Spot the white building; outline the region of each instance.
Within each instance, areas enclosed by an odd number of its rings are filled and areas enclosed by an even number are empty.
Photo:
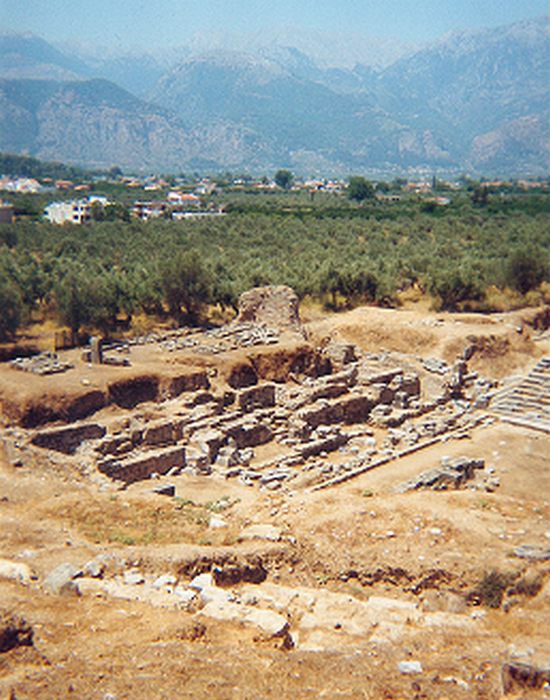
[[[45,218],[52,223],[59,224],[63,224],[67,222],[76,224],[80,224],[89,221],[91,217],[90,214],[91,203],[86,199],[78,200],[53,202],[45,208]]]
[[[46,207],[44,211],[44,217],[52,223],[59,224],[70,223],[81,224],[91,220],[91,207],[96,202],[105,208],[109,203],[108,199],[101,195],[91,195],[86,199],[53,202]]]

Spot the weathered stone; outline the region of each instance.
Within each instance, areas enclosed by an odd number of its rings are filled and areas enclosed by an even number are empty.
[[[411,674],[422,673],[423,669],[421,663],[417,661],[403,661],[398,664],[398,670],[403,674]]]
[[[343,422],[347,424],[361,423],[366,421],[371,410],[374,404],[372,398],[368,395],[360,394],[362,395],[353,394],[339,399],[337,403],[341,408],[343,417]]]
[[[66,563],[59,566],[48,574],[44,583],[45,589],[50,593],[56,595],[79,595],[79,590],[77,585],[74,580],[82,571],[70,563]]]
[[[29,584],[32,578],[35,578],[29,566],[21,562],[15,562],[8,560],[0,559],[0,578],[11,580],[24,585]]]
[[[400,390],[405,392],[409,397],[416,397],[420,395],[421,389],[420,379],[419,379],[418,375],[410,373],[406,373],[402,376],[402,380],[400,386]]]
[[[226,380],[230,387],[234,389],[241,389],[258,384],[258,376],[253,366],[248,362],[241,362],[232,366]]]
[[[341,381],[339,382],[323,382],[317,385],[306,394],[304,396],[310,403],[321,399],[331,399],[336,398],[349,391],[349,387],[346,381]]]
[[[32,646],[33,642],[33,632],[31,626],[20,616],[4,609],[0,609],[0,654],[17,647],[24,646]]]
[[[174,423],[171,421],[159,420],[148,424],[143,431],[143,444],[148,446],[159,445],[167,445],[172,444],[176,441],[175,436]]]
[[[145,580],[143,574],[139,570],[135,569],[131,569],[123,572],[123,580],[124,584],[130,586],[139,585],[143,584]]]
[[[271,541],[279,541],[281,538],[281,532],[279,528],[269,524],[258,524],[249,526],[243,529],[240,534],[240,538],[244,540],[255,539],[263,539]]]
[[[114,436],[108,436],[102,439],[100,443],[96,445],[95,450],[103,455],[112,455],[123,454],[129,452],[134,448],[134,444],[129,433],[124,433]]]
[[[82,569],[83,576],[88,576],[92,578],[101,578],[105,571],[105,563],[97,559],[93,559],[86,563]]]
[[[384,384],[388,384],[397,376],[402,374],[402,369],[393,367],[392,368],[370,365],[369,363],[365,363],[359,370],[357,380],[359,384],[367,385]]]
[[[465,483],[475,477],[475,471],[483,469],[485,464],[484,460],[462,457],[445,464],[444,466],[424,472],[417,477],[402,483],[395,490],[399,492],[402,492],[424,488],[430,488],[436,490],[458,489]]]
[[[166,484],[154,489],[152,493],[169,497],[174,497],[176,493],[176,487],[172,484]]]
[[[514,550],[514,554],[516,557],[544,561],[550,560],[550,547],[543,547],[531,545],[522,545]]]
[[[281,614],[269,610],[253,609],[244,616],[244,622],[251,624],[259,628],[264,638],[269,639],[283,636],[288,632],[289,626],[288,620]]]
[[[354,345],[347,343],[335,341],[331,341],[326,347],[324,351],[329,360],[330,360],[333,367],[340,368],[347,364],[357,361],[357,359]]]
[[[177,446],[161,450],[151,451],[137,457],[133,457],[123,461],[111,461],[98,464],[98,469],[111,478],[129,483],[149,478],[154,473],[161,474],[165,474],[175,467],[184,468],[186,463],[185,456],[185,448],[181,446]]]
[[[273,437],[273,433],[269,426],[261,423],[252,418],[245,418],[227,425],[223,428],[227,436],[233,438],[238,448],[252,447],[269,442]]]
[[[300,456],[305,459],[309,457],[318,455],[323,452],[331,452],[346,444],[347,440],[348,440],[347,435],[339,433],[338,434],[322,439],[313,441],[297,446],[295,449]]]
[[[45,449],[54,450],[66,454],[70,454],[74,453],[81,443],[86,440],[93,440],[103,438],[106,432],[106,428],[96,424],[85,423],[81,424],[74,424],[56,428],[51,428],[42,430],[35,434],[31,440],[32,444]]]
[[[164,574],[160,576],[151,584],[153,588],[161,589],[174,586],[177,582],[177,578],[172,574]]]
[[[293,473],[291,470],[285,469],[274,469],[263,473],[260,478],[260,483],[265,486],[273,486],[289,478]]]
[[[299,316],[299,300],[296,294],[291,288],[284,286],[266,286],[253,289],[242,294],[239,300],[239,315],[234,323],[252,323],[265,326],[270,329],[283,330],[289,330],[303,333],[303,328]]]
[[[90,360],[92,364],[102,364],[103,359],[102,344],[102,338],[97,336],[90,337]]]
[[[208,455],[201,450],[193,447],[186,447],[186,466],[191,469],[192,469],[198,474],[207,474],[211,473],[210,461]]]
[[[196,445],[207,457],[210,463],[215,462],[219,450],[226,436],[220,430],[214,429],[204,429],[194,433],[191,442],[192,445]]]
[[[249,412],[256,409],[263,408],[269,408],[275,406],[275,385],[270,383],[263,384],[243,389],[238,392],[237,397],[237,402],[240,409],[245,412]]]
[[[240,464],[240,457],[239,450],[235,447],[230,446],[226,446],[221,448],[216,459],[216,466],[227,468],[233,467]]]
[[[330,404],[324,400],[320,400],[314,404],[303,409],[298,414],[298,418],[307,422],[310,426],[315,427],[322,425],[329,425],[343,422],[344,414],[341,404]]]

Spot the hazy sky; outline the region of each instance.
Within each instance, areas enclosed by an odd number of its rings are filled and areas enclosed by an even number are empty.
[[[494,26],[548,13],[548,0],[0,0],[0,28],[34,33],[50,41],[69,41],[85,39],[90,42],[116,47],[139,46],[146,48],[175,46],[183,44],[199,30],[212,29],[243,33],[274,25],[297,24],[323,30],[342,30],[374,36],[417,41],[434,39],[453,29]]]

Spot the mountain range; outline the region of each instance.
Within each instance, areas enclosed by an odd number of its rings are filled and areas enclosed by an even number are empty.
[[[282,167],[307,175],[421,171],[543,175],[549,172],[550,143],[549,126],[550,45],[547,16],[491,29],[454,32],[424,46],[280,27],[251,35],[200,34],[182,48],[153,53],[131,51],[114,54],[96,47],[53,46],[35,35],[0,34],[0,150],[91,167],[118,166],[131,170],[160,170],[165,172],[230,170],[263,172]]]

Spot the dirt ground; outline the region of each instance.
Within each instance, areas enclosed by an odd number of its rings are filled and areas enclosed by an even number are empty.
[[[176,487],[177,500],[152,493],[151,481],[134,483],[124,490],[92,479],[79,468],[78,456],[46,455],[35,449],[22,464],[13,465],[5,451],[0,453],[0,559],[26,563],[37,576],[25,584],[0,578],[0,607],[22,616],[33,627],[33,646],[15,648],[0,654],[0,699],[96,698],[100,699],[211,698],[233,700],[249,698],[454,699],[503,697],[501,669],[509,661],[550,669],[550,559],[522,558],[514,554],[523,544],[550,551],[550,434],[501,422],[496,415],[459,440],[445,440],[325,490],[266,491],[214,476],[161,477]],[[436,601],[459,600],[463,604],[455,626],[448,614],[437,627],[423,628],[410,624],[394,634],[384,621],[372,635],[348,635],[337,625],[306,639],[291,618],[294,647],[258,636],[256,628],[238,621],[221,621],[188,611],[102,595],[61,596],[48,593],[42,583],[55,566],[68,562],[78,567],[107,554],[111,575],[133,567],[151,576],[170,572],[184,581],[222,561],[262,561],[270,585],[345,594],[360,602],[379,596],[444,611]],[[310,343],[321,346],[335,339],[353,343],[366,353],[397,352],[452,361],[468,347],[475,347],[468,367],[498,381],[529,371],[541,357],[550,355],[550,342],[534,324],[535,312],[479,316],[362,308],[351,312],[312,320],[306,325]],[[492,493],[473,490],[395,493],[395,485],[441,463],[442,457],[480,457],[499,476],[500,486]],[[63,395],[105,385],[114,369],[93,370],[81,363],[76,374],[37,378],[0,367],[3,397]],[[175,366],[172,357],[149,354],[145,346],[134,355],[152,373]],[[283,535],[279,541],[244,540],[241,533],[252,525],[272,525]],[[225,528],[208,527],[209,504],[223,502]],[[519,689],[506,697],[550,699],[550,688],[533,691]],[[492,608],[490,582],[501,582],[502,599]],[[404,661],[419,662],[422,670],[405,674],[398,667]]]

